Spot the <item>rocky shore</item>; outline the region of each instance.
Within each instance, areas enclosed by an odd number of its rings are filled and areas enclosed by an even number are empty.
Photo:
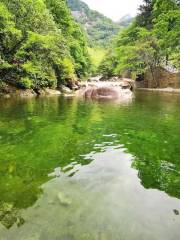
[[[5,87],[1,88],[0,89],[0,97],[7,98],[15,97],[28,98],[40,96],[45,96],[66,95],[70,95],[74,94],[75,90],[75,89],[67,87],[68,86],[62,85],[57,89],[48,88],[36,89],[21,89],[11,85],[6,85]],[[78,85],[77,87],[76,90],[79,89]]]
[[[133,94],[132,91],[134,89],[134,85],[133,80],[127,79],[123,79],[116,77],[110,79],[105,81],[96,77],[97,78],[92,78],[90,79],[82,85],[79,91],[77,91],[77,95],[86,99],[105,100],[113,100],[122,101],[132,99]]]
[[[138,90],[150,91],[157,92],[173,93],[179,93],[180,95],[180,88],[177,89],[173,88],[138,88]]]
[[[57,95],[72,96],[80,96],[85,98],[98,99],[115,99],[130,98],[132,95],[132,91],[134,88],[134,82],[130,79],[123,79],[116,77],[109,79],[104,80],[99,77],[93,77],[85,81],[68,81],[65,86],[63,84],[58,87],[58,89],[45,88],[39,89],[21,89],[16,87],[12,85],[6,84],[0,88],[0,96],[5,98],[18,97],[27,98],[41,96],[53,96]]]

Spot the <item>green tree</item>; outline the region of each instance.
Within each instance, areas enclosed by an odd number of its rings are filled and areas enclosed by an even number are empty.
[[[103,74],[107,73],[112,75],[114,74],[123,75],[124,72],[128,72],[131,76],[135,77],[144,73],[148,70],[150,71],[157,87],[159,85],[154,76],[155,69],[160,66],[164,67],[165,63],[171,66],[172,65],[178,69],[179,69],[180,49],[179,35],[180,31],[180,10],[178,1],[174,0],[144,0],[144,4],[140,6],[140,12],[132,25],[117,35],[115,42],[111,47],[110,53],[100,65],[100,70]]]
[[[156,35],[157,41],[158,46],[159,46],[162,59],[162,61],[166,61],[166,65],[170,59],[178,68],[178,64],[176,63],[176,59],[180,57],[177,56],[180,55],[180,43],[179,39],[180,27],[180,10],[176,1],[172,0],[168,0],[161,1],[163,0],[157,0],[154,6],[154,12],[153,10],[154,18],[154,34]]]
[[[38,89],[42,87],[55,87],[70,78],[81,77],[88,73],[89,57],[87,51],[87,47],[85,35],[78,25],[72,17],[65,0],[45,0],[2,0],[0,4],[0,59],[1,67],[0,65],[1,81],[13,84],[19,87]]]
[[[78,77],[82,77],[88,73],[89,69],[89,63],[90,65],[89,57],[87,49],[87,41],[85,35],[85,34],[80,27],[73,19],[70,10],[67,8],[66,3],[64,0],[46,0],[47,7],[48,7],[53,16],[56,23],[61,30],[65,38],[70,51],[71,57],[73,58],[75,71]]]
[[[137,23],[137,25],[141,27],[145,27],[149,29],[152,29],[153,21],[153,14],[152,16],[153,8],[155,0],[143,0],[143,4],[141,6],[140,4],[139,11],[140,13],[138,15],[136,19]]]

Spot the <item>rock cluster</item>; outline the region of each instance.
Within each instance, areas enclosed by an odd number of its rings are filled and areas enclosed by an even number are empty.
[[[133,93],[132,95],[133,85],[133,81],[129,79],[123,79],[115,81],[90,81],[90,80],[82,85],[81,89],[78,93],[80,97],[81,96],[88,99],[106,99],[123,100],[132,99]]]
[[[105,81],[102,81],[102,76],[99,76],[91,78],[86,82],[80,82],[71,80],[71,79],[66,82],[66,85],[61,84],[57,89],[44,88],[40,89],[17,89],[17,88],[13,86],[7,85],[2,88],[1,87],[0,95],[5,96],[3,97],[9,98],[12,96],[19,96],[25,98],[29,97],[42,96],[53,96],[62,94],[65,96],[83,95],[85,98],[100,99],[115,99],[124,98],[124,96],[131,96],[132,94],[131,90],[132,91],[134,87],[134,81],[130,79],[124,78],[114,77]],[[129,90],[127,91],[122,91],[124,90]]]

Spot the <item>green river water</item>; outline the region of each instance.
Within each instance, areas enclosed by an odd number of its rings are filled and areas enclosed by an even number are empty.
[[[180,95],[160,93],[142,92],[137,92],[133,101],[128,103],[98,102],[85,101],[74,98],[55,97],[32,99],[0,99],[0,240],[176,240],[180,239]]]

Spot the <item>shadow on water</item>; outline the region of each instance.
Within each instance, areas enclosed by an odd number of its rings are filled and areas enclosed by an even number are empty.
[[[123,239],[176,239],[180,237],[178,215],[180,208],[180,119],[180,96],[160,93],[147,93],[139,92],[131,104],[119,104],[81,101],[69,98],[44,98],[12,101],[11,99],[0,102],[0,219],[0,233],[5,239],[11,239],[15,235],[14,239],[60,239],[88,239],[119,239],[119,235]],[[155,234],[159,234],[159,238],[155,238]],[[162,220],[166,229],[162,226]]]

